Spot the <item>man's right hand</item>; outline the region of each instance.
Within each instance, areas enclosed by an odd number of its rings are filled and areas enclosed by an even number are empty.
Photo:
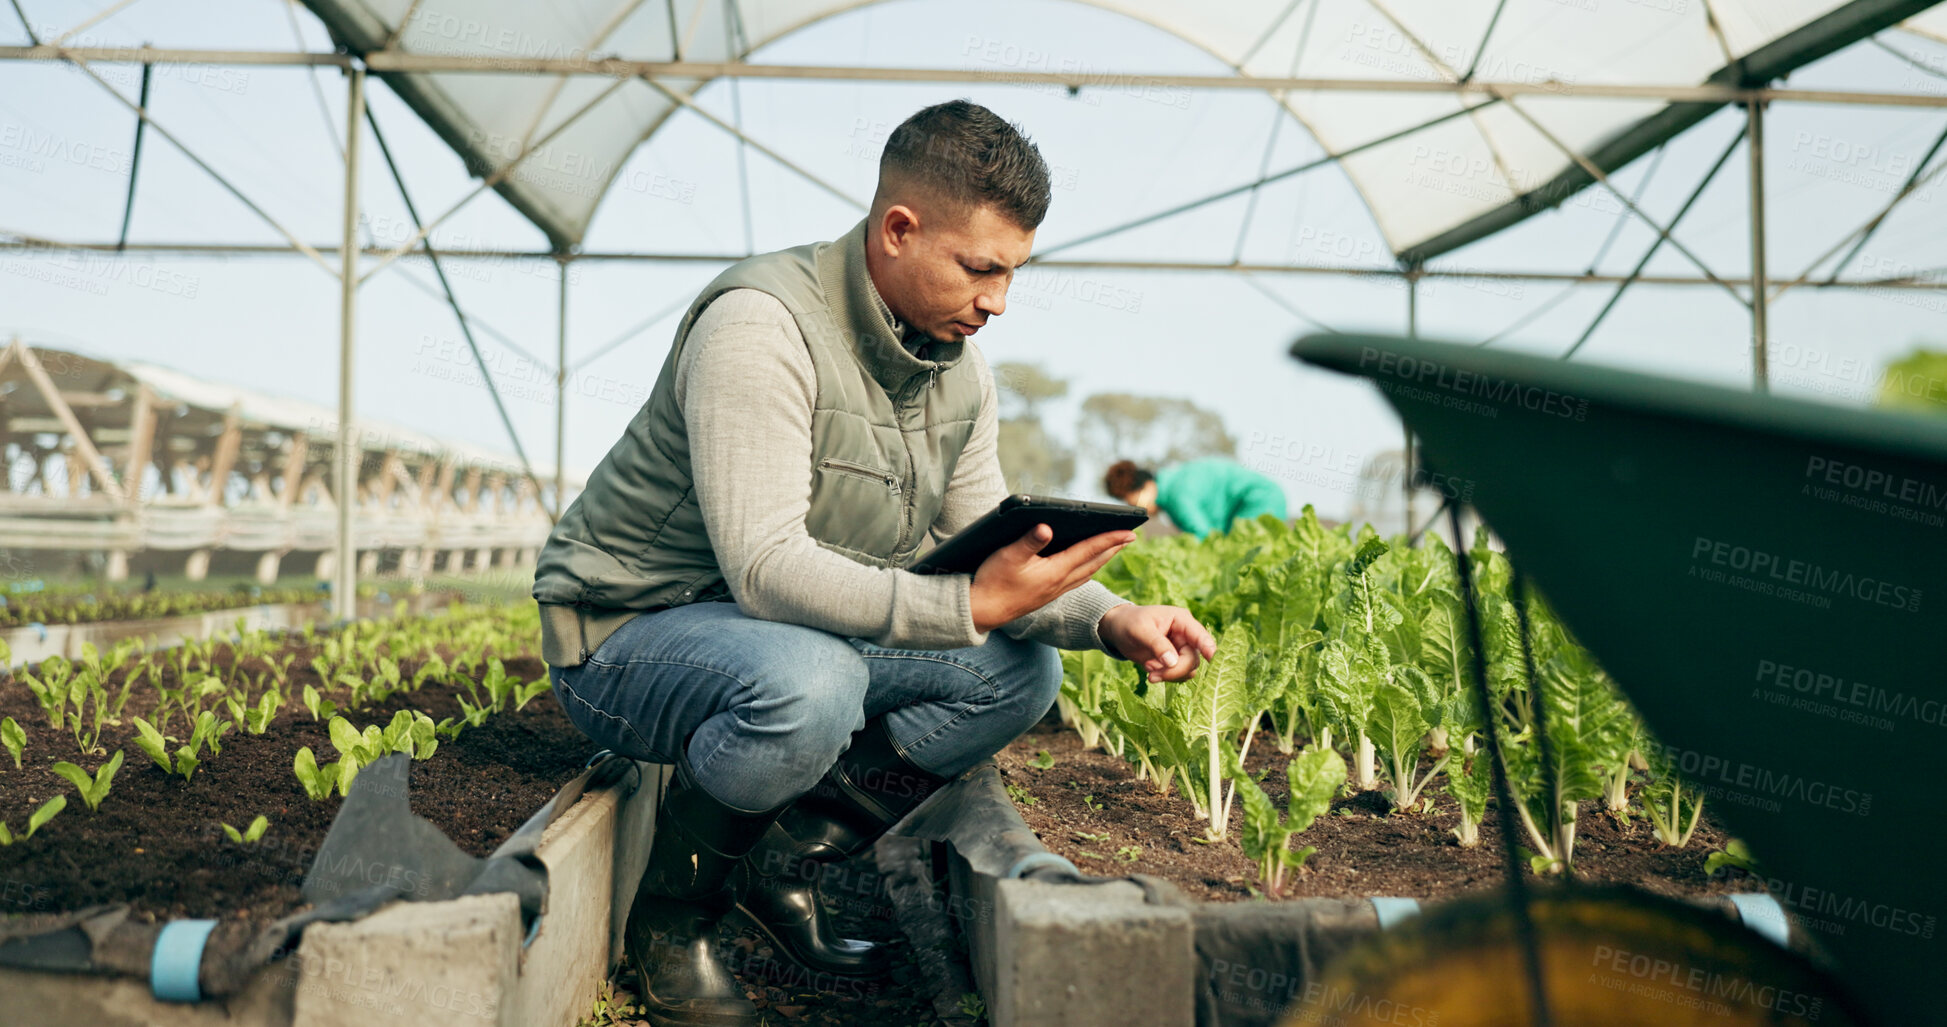
[[[993,552],[976,570],[971,588],[972,617],[976,631],[983,633],[1038,609],[1086,581],[1120,549],[1137,538],[1132,530],[1108,531],[1083,540],[1046,557],[1037,554],[1052,540],[1052,530],[1043,522],[1012,543]]]

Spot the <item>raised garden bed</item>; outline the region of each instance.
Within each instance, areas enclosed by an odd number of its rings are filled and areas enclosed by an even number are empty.
[[[619,928],[614,896],[639,878],[652,832],[657,767],[612,758],[583,773],[596,748],[560,714],[538,658],[533,608],[456,608],[446,614],[276,635],[250,631],[230,642],[192,639],[169,651],[146,650],[133,639],[75,662],[52,658],[0,682],[0,736],[22,759],[0,753],[0,822],[12,821],[12,843],[0,847],[0,877],[10,882],[0,919],[0,979],[32,1015],[69,1022],[327,1024],[350,1023],[575,1023],[610,965]],[[120,767],[91,811],[84,797],[117,760]],[[81,781],[54,773],[57,762],[77,763]],[[321,770],[305,782],[304,748]]]
[[[33,811],[55,795],[67,795],[69,805],[31,837],[0,848],[0,876],[15,884],[7,912],[71,910],[98,903],[127,901],[144,920],[190,917],[274,919],[302,907],[297,886],[344,799],[336,794],[312,801],[293,771],[293,755],[304,746],[326,761],[334,751],[325,721],[315,720],[302,705],[283,705],[261,735],[232,730],[189,779],[165,773],[136,747],[134,723],[105,726],[98,744],[125,757],[108,796],[95,813],[87,810],[70,783],[48,769],[57,761],[78,759],[73,736],[52,728],[24,683],[0,684],[0,715],[21,724],[26,736],[21,770],[0,762],[0,819],[19,832]],[[507,710],[460,734],[411,769],[411,805],[470,854],[484,857],[580,770],[597,748],[565,718],[551,692],[543,692],[519,710]],[[385,724],[399,710],[421,710],[436,720],[460,716],[461,687],[449,681],[430,682],[348,715],[357,724]],[[292,690],[320,683],[308,664],[319,649],[299,644],[282,651],[297,657],[290,670]],[[253,676],[268,666],[262,657],[234,665],[227,645],[215,655],[219,674]],[[221,824],[244,828],[260,813],[269,823],[260,839],[247,845],[229,840]],[[526,682],[545,673],[532,656],[508,660],[508,672]],[[135,692],[130,706],[141,709],[142,691]],[[401,667],[408,675],[419,667],[409,659]],[[99,757],[79,764],[92,771]]]
[[[1262,896],[1257,868],[1236,845],[1199,842],[1208,824],[1193,818],[1181,798],[1161,795],[1120,758],[1083,747],[1075,732],[1043,723],[994,757],[1015,807],[1042,844],[1086,873],[1105,876],[1139,873],[1163,877],[1197,900],[1248,900]],[[1294,843],[1318,849],[1284,890],[1285,898],[1379,895],[1438,900],[1500,885],[1504,875],[1495,810],[1489,809],[1481,825],[1482,844],[1461,848],[1454,833],[1460,817],[1451,800],[1439,796],[1431,813],[1399,814],[1376,791],[1339,797]],[[1578,824],[1576,874],[1584,882],[1628,884],[1671,897],[1745,893],[1757,887],[1749,875],[1733,868],[1707,873],[1708,857],[1729,839],[1706,817],[1684,849],[1663,846],[1640,815],[1624,820],[1590,810]],[[1255,775],[1266,775],[1262,786],[1274,803],[1284,805],[1286,787],[1281,777],[1286,759],[1262,738],[1244,765]],[[1242,808],[1233,808],[1229,834],[1234,838],[1245,829]]]

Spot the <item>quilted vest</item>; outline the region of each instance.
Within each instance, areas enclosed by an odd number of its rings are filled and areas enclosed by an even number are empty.
[[[930,342],[931,361],[907,351],[875,301],[865,261],[866,220],[841,238],[752,256],[729,267],[707,284],[687,310],[649,397],[557,523],[540,553],[532,594],[542,609],[543,658],[552,666],[577,666],[618,627],[643,612],[730,596],[706,532],[693,483],[685,419],[674,395],[675,370],[694,324],[709,302],[730,289],[754,288],[775,296],[789,310],[808,348],[816,377],[807,532],[819,545],[871,567],[904,567],[912,561],[932,524],[979,410],[981,391],[974,365],[961,361],[967,342]]]

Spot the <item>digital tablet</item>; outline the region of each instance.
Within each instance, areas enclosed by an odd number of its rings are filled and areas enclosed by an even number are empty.
[[[1140,507],[1013,493],[999,502],[996,508],[922,556],[907,570],[923,574],[972,573],[995,551],[1018,540],[1038,523],[1048,523],[1054,536],[1038,555],[1049,556],[1085,539],[1110,531],[1132,529],[1148,520],[1148,513]]]

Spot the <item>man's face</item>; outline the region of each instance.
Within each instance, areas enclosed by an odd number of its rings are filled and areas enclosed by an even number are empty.
[[[882,215],[870,245],[883,260],[873,281],[897,318],[938,342],[960,342],[1006,309],[1006,294],[1015,270],[1029,259],[1035,231],[1020,228],[989,204],[977,207],[961,224],[896,203]]]

